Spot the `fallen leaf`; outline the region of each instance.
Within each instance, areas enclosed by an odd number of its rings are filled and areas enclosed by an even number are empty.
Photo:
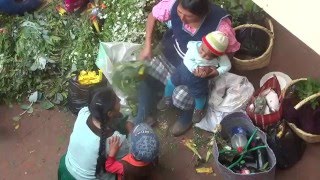
[[[201,168],[197,168],[196,171],[198,173],[204,173],[209,174],[213,173],[213,171],[212,167],[207,168],[203,167]]]
[[[210,148],[207,152],[206,157],[206,162],[208,162],[212,153],[212,150]]]
[[[14,121],[18,122],[21,118],[21,116],[16,116],[12,118]]]
[[[184,142],[185,147],[186,146],[194,153],[201,159],[202,159],[201,155],[199,153],[196,148],[196,144],[190,139],[186,139]]]
[[[46,100],[42,102],[41,105],[42,108],[48,110],[54,107],[54,104],[47,100]]]
[[[38,100],[38,91],[36,91],[32,93],[29,97],[29,102],[34,103]]]
[[[33,114],[33,107],[30,107],[27,111],[27,113],[31,114],[32,112]]]
[[[28,110],[30,107],[30,105],[26,104],[24,104],[19,107],[24,110]]]

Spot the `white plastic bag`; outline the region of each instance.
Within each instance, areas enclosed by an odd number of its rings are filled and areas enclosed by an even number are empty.
[[[96,61],[96,64],[98,68],[102,70],[103,73],[111,85],[112,85],[112,72],[114,64],[116,63],[128,61],[133,61],[137,60],[138,55],[139,51],[141,48],[141,44],[138,44],[126,42],[100,42],[98,54]],[[125,114],[130,114],[130,109],[127,104],[126,99],[126,97],[120,90],[113,87],[114,90],[117,95],[121,100],[121,105],[122,105],[121,109],[123,110]]]
[[[237,75],[232,73],[227,73],[220,76],[214,80],[214,87],[209,95],[208,106],[206,115],[201,122],[197,123],[196,126],[207,131],[213,131],[217,124],[219,124],[222,119],[227,115],[233,112],[243,112],[250,98],[254,92],[254,88],[252,84],[248,80],[246,77]]]

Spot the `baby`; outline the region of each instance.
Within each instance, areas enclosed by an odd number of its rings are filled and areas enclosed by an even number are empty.
[[[219,31],[213,31],[202,38],[202,42],[200,41],[192,41],[188,42],[187,47],[188,49],[184,57],[183,61],[172,74],[172,75],[167,81],[165,89],[164,97],[160,101],[156,107],[160,110],[164,110],[168,108],[172,103],[172,97],[171,97],[176,86],[183,85],[189,86],[188,87],[190,94],[194,97],[195,101],[195,108],[192,121],[195,123],[199,123],[205,114],[205,105],[206,105],[209,88],[208,85],[210,78],[218,76],[227,72],[231,69],[231,64],[229,59],[225,52],[228,46],[228,37],[223,33]]]

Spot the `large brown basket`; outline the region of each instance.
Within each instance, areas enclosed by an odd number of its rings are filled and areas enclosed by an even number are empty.
[[[305,141],[309,143],[315,143],[320,142],[320,135],[316,135],[314,134],[308,133],[297,127],[294,123],[289,123],[288,121],[288,124],[293,131],[301,138]],[[320,97],[320,92],[318,92],[304,99],[294,106],[295,109],[297,110],[304,105],[310,101],[311,100]],[[303,81],[308,79],[306,78],[302,78],[294,80],[289,84],[285,88],[282,93],[283,95],[284,98],[286,93],[286,92],[289,88],[291,86],[298,82]]]
[[[233,66],[235,69],[243,71],[244,70],[251,70],[263,68],[269,64],[271,59],[272,49],[274,45],[274,30],[272,22],[270,19],[266,19],[267,23],[269,29],[266,28],[257,24],[248,24],[240,25],[234,28],[235,31],[240,29],[243,28],[252,28],[259,29],[263,31],[268,34],[269,38],[269,44],[266,51],[260,56],[252,59],[240,59],[236,57],[233,57]]]

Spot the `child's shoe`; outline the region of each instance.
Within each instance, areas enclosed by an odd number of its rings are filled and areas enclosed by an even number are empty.
[[[205,111],[203,110],[195,109],[193,115],[192,122],[195,123],[199,123],[205,115]]]
[[[161,111],[163,111],[169,109],[171,105],[171,97],[163,97],[158,103],[157,105],[157,109]]]

